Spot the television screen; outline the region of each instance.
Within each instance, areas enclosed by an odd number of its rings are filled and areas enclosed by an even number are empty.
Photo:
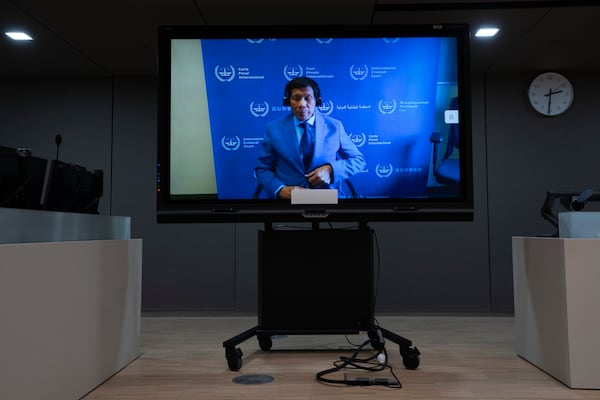
[[[55,211],[97,214],[99,201],[103,194],[103,170],[90,171],[81,166],[64,162],[57,160],[53,160],[50,165],[43,202],[43,208],[47,210]]]
[[[47,160],[38,157],[32,156],[29,149],[21,148],[17,149],[3,146],[0,146],[0,207],[20,208],[29,209],[39,209],[41,206],[41,199],[47,164]]]
[[[159,222],[189,222],[300,220],[310,217],[334,220],[469,220],[473,218],[472,201],[471,141],[469,75],[469,30],[467,25],[390,26],[386,25],[352,26],[186,27],[159,27],[159,86],[157,218]],[[292,193],[315,199],[300,203],[289,201]]]

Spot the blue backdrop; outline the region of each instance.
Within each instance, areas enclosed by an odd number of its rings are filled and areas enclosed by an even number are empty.
[[[427,195],[427,183],[432,153],[430,134],[440,123],[436,121],[436,104],[448,103],[437,98],[440,86],[456,85],[456,48],[453,38],[429,38],[299,39],[203,39],[200,43],[204,63],[218,195],[222,199],[251,199],[256,186],[253,170],[267,123],[291,111],[282,104],[284,85],[295,76],[307,76],[317,81],[321,89],[323,105],[319,108],[322,113],[341,120],[353,141],[363,153],[367,162],[367,171],[351,178],[361,197],[419,197]]]

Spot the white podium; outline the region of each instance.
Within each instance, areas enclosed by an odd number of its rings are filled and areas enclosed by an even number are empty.
[[[512,237],[513,273],[517,354],[573,389],[600,389],[600,347],[598,343],[600,333],[600,239],[572,239],[556,238]]]
[[[81,214],[0,208],[0,222],[3,228],[0,237],[0,399],[39,400],[78,400],[140,355],[142,251],[142,239],[130,239],[130,218]]]

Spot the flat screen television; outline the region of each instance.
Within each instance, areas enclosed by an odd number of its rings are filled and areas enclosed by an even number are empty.
[[[91,171],[81,166],[57,160],[52,160],[49,169],[43,200],[43,209],[52,211],[71,212],[93,214],[97,214],[99,202],[103,194],[103,170],[97,170]]]
[[[15,148],[0,146],[0,207],[31,209],[40,209],[42,194],[46,172],[47,160],[42,158],[32,156],[30,150],[25,148]]]
[[[319,220],[338,221],[473,220],[469,47],[470,34],[468,25],[333,25],[329,26],[164,26],[159,28],[158,77],[158,143],[157,222],[251,222]],[[301,159],[292,144],[302,134],[285,125],[286,136],[277,136],[273,121],[292,116],[289,82],[299,77],[308,78],[318,86],[311,87],[316,99],[316,112],[321,120],[335,122],[338,135],[321,147],[341,146],[331,160],[318,160],[314,166],[331,165],[333,172],[326,176],[326,183],[336,183],[333,201],[327,196],[299,204],[278,198],[278,190],[266,184],[262,174],[266,172],[285,185],[310,187],[303,174],[293,182],[284,182],[285,171],[297,173],[290,164]],[[342,167],[350,153],[362,156],[360,166]],[[314,137],[318,143],[320,126],[316,121]],[[314,188],[308,194],[325,194]],[[316,143],[314,161],[320,149]]]

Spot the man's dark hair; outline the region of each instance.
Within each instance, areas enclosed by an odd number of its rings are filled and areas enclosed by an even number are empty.
[[[316,106],[318,107],[322,105],[322,101],[319,87],[316,81],[310,78],[306,77],[297,77],[288,82],[285,87],[284,92],[283,103],[286,107],[290,105],[290,99],[291,93],[293,89],[298,89],[308,87],[312,87],[313,91],[316,101]]]

